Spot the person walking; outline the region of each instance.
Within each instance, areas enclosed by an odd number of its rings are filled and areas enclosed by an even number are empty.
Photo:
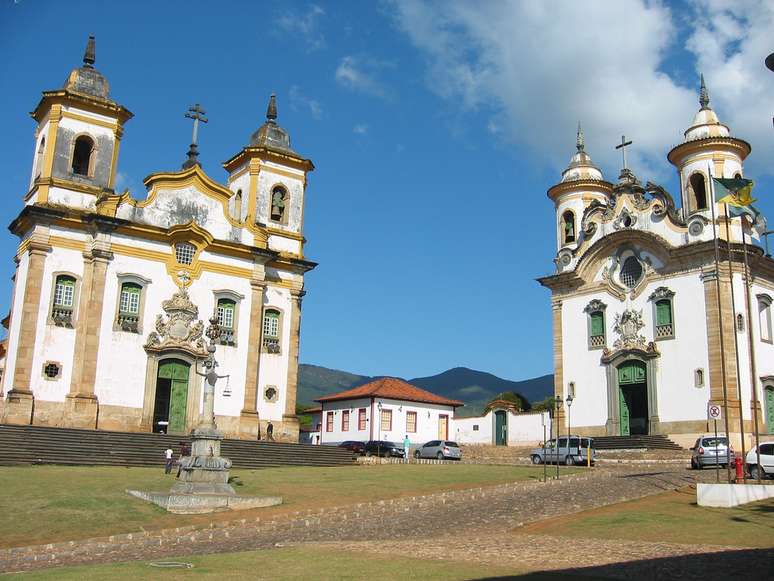
[[[409,459],[410,445],[410,441],[408,435],[406,434],[403,442],[404,448],[404,458],[407,462]]]
[[[268,441],[273,441],[273,423],[269,422],[266,429],[267,437]]]
[[[170,447],[165,450],[165,457],[166,461],[165,466],[165,474],[170,474],[174,463],[173,457],[174,453],[171,447]]]

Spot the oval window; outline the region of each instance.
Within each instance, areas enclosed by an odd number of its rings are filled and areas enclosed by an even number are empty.
[[[629,256],[625,261],[621,269],[620,278],[622,283],[630,289],[635,287],[642,277],[643,273],[643,268],[638,259],[633,256]]]

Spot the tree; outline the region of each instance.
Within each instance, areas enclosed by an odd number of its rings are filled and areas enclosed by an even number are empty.
[[[534,411],[553,411],[555,404],[555,399],[553,395],[550,395],[542,400],[533,404],[531,409]]]
[[[485,409],[490,409],[497,402],[506,402],[510,404],[518,411],[527,411],[531,409],[531,406],[529,402],[524,396],[517,392],[510,391],[508,392],[503,392],[497,395],[491,400],[488,403]]]

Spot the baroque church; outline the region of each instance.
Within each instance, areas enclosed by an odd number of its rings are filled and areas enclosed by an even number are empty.
[[[145,178],[146,199],[114,191],[124,125],[134,115],[110,96],[108,80],[95,68],[95,42],[90,36],[81,67],[72,70],[61,89],[46,91],[31,114],[37,125],[29,190],[23,195],[24,207],[9,228],[19,237],[0,408],[3,423],[146,432],[187,433],[199,422],[203,396],[202,379],[197,373],[197,360],[207,355],[203,335],[216,335],[219,380],[215,396],[216,423],[228,437],[257,438],[271,421],[275,438],[298,441],[298,421],[295,414],[301,309],[305,273],[317,266],[304,257],[303,215],[308,173],[314,169],[313,163],[292,149],[288,133],[278,124],[275,96],[271,97],[265,121],[223,166],[228,174],[225,186],[209,177],[197,162],[196,131],[187,159],[180,169],[153,173]],[[190,113],[196,128],[204,112],[197,105]]]
[[[653,183],[642,184],[625,164],[616,183],[606,180],[587,152],[580,127],[575,152],[560,181],[546,192],[555,206],[557,250],[554,274],[538,280],[552,292],[555,395],[564,401],[556,416],[561,430],[592,436],[663,434],[688,447],[698,435],[711,432],[714,426],[708,419],[708,404],[728,404],[718,430],[725,431],[724,420],[737,447],[741,440],[740,414],[747,444],[757,423],[759,433],[774,433],[774,349],[772,330],[772,300],[774,296],[774,261],[750,241],[750,228],[745,228],[751,284],[749,290],[745,286],[741,218],[729,218],[722,203],[715,203],[710,178],[744,177],[744,161],[751,151],[750,144],[732,135],[710,106],[709,95],[702,79],[698,112],[666,159],[676,168],[680,183],[680,207],[666,190]],[[715,268],[715,232],[719,241],[720,269]]]

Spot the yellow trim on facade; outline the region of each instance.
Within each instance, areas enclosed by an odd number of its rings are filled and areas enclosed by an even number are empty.
[[[69,118],[89,124],[95,125],[110,129],[114,131],[118,130],[119,124],[116,122],[111,122],[99,119],[97,119],[69,111],[62,111],[62,117]]]
[[[108,182],[108,188],[112,190],[114,187],[117,174],[117,164],[121,140],[121,136],[117,130],[115,136],[112,155],[110,171]]]
[[[84,252],[86,249],[86,244],[84,241],[53,235],[49,237],[49,244],[55,247],[64,248]]]
[[[261,163],[261,169],[275,174],[301,181],[305,181],[305,173],[293,173],[286,170],[269,165],[265,163]]]

